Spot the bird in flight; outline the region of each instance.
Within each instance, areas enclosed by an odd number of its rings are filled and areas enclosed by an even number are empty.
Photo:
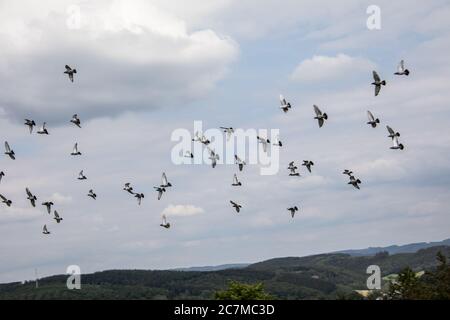
[[[266,152],[267,152],[267,145],[270,144],[270,140],[268,139],[263,138],[259,136],[257,136],[257,138],[258,142],[262,144],[263,148],[263,151]]]
[[[287,209],[291,214],[292,218],[294,218],[297,211],[299,210],[297,206],[295,206]]]
[[[377,118],[376,120],[373,114],[369,111],[367,111],[368,119],[369,121],[366,123],[372,126],[372,128],[376,128],[377,126],[380,122],[381,121]]]
[[[71,117],[73,118],[69,121],[78,127],[81,128],[81,122],[77,114],[75,114]]]
[[[29,127],[29,131],[31,135],[32,132],[35,125],[36,127],[36,124],[34,120],[25,119],[25,123],[23,123]]]
[[[234,174],[232,186],[242,186],[242,184],[238,179],[236,174]]]
[[[48,230],[46,224],[45,226],[44,224],[42,233],[46,235],[49,235],[50,233]]]
[[[280,94],[280,108],[284,113],[288,113],[288,112],[291,108],[291,104],[288,102],[286,100],[283,95]]]
[[[40,128],[37,132],[37,134],[43,134],[48,135],[49,133],[47,129],[46,128],[46,122],[43,122],[42,126]]]
[[[220,127],[227,135],[227,141],[229,141],[229,140],[234,133],[234,129],[231,127]]]
[[[143,197],[144,199],[144,194],[142,193],[136,193],[135,196],[137,199],[139,205],[141,205],[141,201]]]
[[[2,179],[5,175],[6,174],[2,171],[0,171],[0,184],[2,180]]]
[[[289,176],[294,177],[300,177],[300,173],[297,172],[298,168],[295,164],[293,160],[292,162],[289,163],[288,170],[290,170],[290,172]]]
[[[43,206],[46,206],[48,214],[52,213],[51,212],[51,208],[54,204],[53,202],[49,201],[42,203]]]
[[[238,166],[240,171],[242,172],[244,167],[246,164],[246,162],[242,160],[236,155],[235,156],[235,162]]]
[[[207,148],[210,154],[209,158],[211,161],[212,168],[215,168],[217,164],[217,162],[220,158],[218,154],[215,153],[215,150],[213,150],[208,147]]]
[[[125,183],[123,190],[126,191],[131,194],[134,194],[133,189],[133,187],[129,184],[131,183]]]
[[[314,164],[313,162],[308,160],[304,160],[302,166],[305,166],[310,173],[312,172],[311,167],[315,165]]]
[[[282,147],[283,145],[281,141],[279,139],[279,135],[277,135],[275,140],[273,144],[275,146]]]
[[[27,198],[30,202],[33,207],[37,206],[36,205],[37,197],[31,193],[31,192],[28,188],[27,186],[26,190]]]
[[[85,176],[83,171],[85,170],[81,170],[79,174],[77,179],[80,180],[87,180],[87,177]]]
[[[68,75],[71,82],[74,82],[74,74],[78,73],[76,69],[72,69],[70,66],[66,65],[65,68],[67,70],[63,73]]]
[[[350,181],[348,183],[349,185],[353,185],[355,188],[359,190],[360,189],[359,184],[361,184],[361,180],[356,178],[352,175],[350,177]]]
[[[73,146],[73,150],[71,154],[73,156],[77,156],[81,155],[81,152],[79,152],[78,147],[78,143],[75,143],[74,148]]]
[[[353,174],[353,172],[347,169],[345,169],[343,173],[344,175],[348,175],[350,178]]]
[[[9,156],[12,160],[15,160],[15,154],[14,152],[10,147],[7,141],[5,141],[5,154]]]
[[[167,221],[166,215],[164,215],[166,214],[162,215],[162,224],[161,222],[160,226],[165,228],[168,229],[169,229],[171,225]]]
[[[381,88],[381,86],[385,86],[386,85],[386,81],[381,79],[377,72],[375,71],[373,71],[373,74],[374,82],[371,84],[375,86],[375,96],[378,96],[380,92]]]
[[[322,112],[317,105],[313,105],[314,110],[316,115],[317,116],[313,118],[317,120],[318,120],[319,128],[321,128],[324,124],[326,119],[327,120],[328,120],[328,116],[327,113],[322,113]]]
[[[63,220],[63,218],[59,216],[58,212],[55,210],[54,213],[54,218],[58,224]]]
[[[163,188],[172,187],[172,185],[168,180],[166,175],[163,171],[162,175],[160,188],[161,187]]]
[[[404,75],[409,76],[410,72],[409,70],[405,68],[405,65],[404,60],[401,60],[398,66],[397,72],[393,74],[396,75],[400,75],[398,76]]]
[[[13,201],[9,200],[1,194],[0,193],[0,198],[4,204],[5,204],[9,207],[11,206],[12,202]]]
[[[389,136],[388,137],[392,139],[394,139],[396,137],[400,137],[400,133],[393,130],[390,126],[386,126],[387,129],[389,133]]]
[[[236,211],[238,213],[239,213],[241,208],[243,207],[235,202],[231,201],[230,202],[232,206]]]
[[[396,136],[392,138],[393,146],[389,149],[396,150],[404,150],[405,147],[404,146],[401,142],[400,144],[397,136]]]
[[[96,200],[97,196],[95,192],[94,194],[94,192],[91,188],[91,190],[89,190],[89,192],[87,196],[91,197],[92,199]]]
[[[184,157],[193,159],[194,157],[193,153],[191,151],[187,150],[186,151]]]
[[[201,143],[205,145],[206,145],[210,144],[210,140],[208,140],[202,133],[202,136],[200,137],[198,132],[196,132],[195,135],[194,139],[192,139],[192,141],[196,141]]]
[[[163,193],[167,191],[166,190],[164,187],[154,187],[154,188],[158,193],[158,200],[160,200],[162,196]]]

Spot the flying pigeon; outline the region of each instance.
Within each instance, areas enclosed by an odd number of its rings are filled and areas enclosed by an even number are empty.
[[[185,153],[184,157],[193,159],[194,157],[193,153],[190,151],[188,149]]]
[[[0,193],[0,197],[3,203],[4,203],[9,207],[11,206],[12,202],[13,201],[9,200],[2,195]]]
[[[401,60],[398,66],[398,71],[394,74],[397,75],[401,75],[399,76],[404,75],[409,76],[410,72],[407,68],[406,70],[404,63],[404,60]]]
[[[5,175],[6,174],[2,171],[0,171],[0,184],[2,180],[2,179]]]
[[[94,199],[95,201],[97,196],[92,189],[90,190],[89,191],[89,192],[87,196],[88,196]]]
[[[37,134],[43,134],[48,135],[49,133],[47,129],[46,128],[46,123],[45,121],[37,132]]]
[[[27,198],[30,202],[33,207],[37,206],[36,205],[37,197],[31,193],[29,189],[28,188],[27,186],[26,190]]]
[[[397,136],[396,135],[393,139],[392,137],[393,146],[389,149],[396,150],[404,150],[404,148],[405,148],[403,144],[399,143],[399,141]]]
[[[377,118],[376,120],[375,118],[371,112],[369,111],[367,111],[367,113],[369,121],[366,123],[372,126],[375,129],[380,122],[381,121]]]
[[[195,138],[191,140],[193,141],[197,141],[205,145],[206,145],[210,144],[210,140],[209,140],[203,135],[200,137],[198,132],[195,133]]]
[[[286,100],[283,96],[284,95],[280,95],[280,108],[284,113],[288,113],[288,112],[291,108],[291,104],[288,102]]]
[[[84,174],[82,169],[79,174],[77,179],[80,180],[87,180],[87,178]]]
[[[322,113],[322,112],[317,105],[313,105],[314,110],[316,115],[317,116],[313,118],[317,120],[320,128],[324,125],[325,120],[328,120],[328,115],[326,113]]]
[[[77,114],[75,114],[71,117],[73,118],[69,121],[74,124],[78,127],[81,128],[81,122]]]
[[[353,185],[355,188],[359,190],[360,189],[359,184],[361,184],[361,180],[360,179],[356,179],[352,174],[350,177],[350,181],[348,183],[349,185]]]
[[[58,212],[55,210],[54,213],[54,218],[58,224],[63,220],[63,218],[59,216]]]
[[[9,156],[12,160],[15,160],[15,154],[13,150],[12,151],[7,141],[5,141],[5,154]]]
[[[313,162],[308,160],[304,160],[302,166],[306,166],[307,170],[311,173],[312,172],[311,167],[315,165],[314,164]]]
[[[131,194],[134,194],[133,189],[133,187],[131,187],[130,183],[125,183],[123,190],[124,190]]]
[[[235,212],[239,213],[241,208],[242,208],[242,206],[232,201],[230,201],[230,202],[232,206],[237,211]]]
[[[294,218],[297,211],[299,210],[297,206],[295,206],[290,208],[289,208],[286,210],[290,211],[292,218]]]
[[[227,141],[229,140],[234,133],[234,129],[231,127],[227,128],[229,127],[220,127],[227,135]]]
[[[343,173],[344,175],[348,175],[350,178],[353,174],[353,172],[347,169],[345,169]]]
[[[289,163],[288,170],[290,170],[290,172],[289,176],[294,177],[292,176],[299,177],[300,177],[300,173],[297,172],[298,168],[295,164],[293,160],[292,162]]]
[[[74,80],[74,74],[78,72],[77,71],[76,69],[72,69],[70,66],[66,65],[65,67],[66,71],[64,73],[68,75],[71,82],[75,81]]]
[[[221,159],[220,158],[219,155],[215,153],[215,151],[211,149],[208,147],[207,147],[210,154],[209,158],[212,162],[211,161],[212,167],[213,168],[215,168],[217,164],[217,160]]]
[[[375,96],[378,96],[381,89],[381,86],[385,86],[386,85],[386,81],[384,79],[383,82],[379,76],[376,71],[373,71],[373,74],[374,82],[371,84],[375,86]]]
[[[243,167],[246,165],[245,161],[241,160],[236,154],[235,156],[235,162],[238,166],[240,171],[243,171]]]
[[[78,151],[78,143],[75,143],[73,150],[71,154],[71,155],[76,156],[81,155],[81,152]]]
[[[266,152],[267,150],[267,145],[270,144],[270,140],[268,139],[260,138],[262,137],[258,136],[257,137],[258,142],[262,144],[263,148],[263,151]]]
[[[144,194],[142,193],[136,193],[135,196],[137,199],[139,205],[141,205],[141,201],[143,197],[144,199]]]
[[[49,201],[47,202],[42,203],[43,206],[46,206],[48,214],[52,213],[51,212],[51,206],[55,205],[54,204],[53,202]]]
[[[281,141],[279,140],[279,136],[277,136],[274,143],[272,144],[275,146],[282,147],[283,145]]]
[[[164,187],[154,187],[154,188],[158,193],[158,200],[160,200],[162,196],[163,193],[167,191],[166,190]]]
[[[29,131],[31,135],[31,132],[32,134],[33,128],[36,124],[34,120],[25,119],[25,123],[23,123],[29,127]]]
[[[43,228],[43,232],[42,233],[46,235],[49,235],[50,233],[48,230],[46,225],[44,225]]]
[[[400,133],[394,131],[391,127],[387,126],[386,127],[389,133],[389,136],[388,137],[392,139],[396,137],[400,137]]]
[[[165,173],[163,172],[162,175],[160,188],[161,187],[163,188],[172,187],[172,185],[168,180]]]
[[[232,186],[242,186],[242,184],[238,179],[236,174],[234,174]]]
[[[161,222],[160,226],[165,228],[168,229],[169,229],[171,225],[169,225],[171,224],[167,222],[166,215],[162,215],[162,224]]]

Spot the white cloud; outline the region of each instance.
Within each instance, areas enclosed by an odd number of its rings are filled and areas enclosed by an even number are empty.
[[[175,216],[182,217],[198,215],[199,214],[204,213],[204,209],[197,207],[193,205],[170,205],[164,209],[162,213],[166,215],[167,216]]]
[[[72,197],[70,196],[66,196],[61,194],[57,192],[51,195],[50,200],[56,204],[67,204],[72,202]]]
[[[375,66],[373,62],[365,58],[353,57],[343,54],[339,54],[335,57],[323,56],[317,55],[303,61],[297,66],[291,75],[291,80],[302,82],[314,82],[329,81],[339,79],[346,81],[351,78],[362,73],[367,73],[374,69]]]

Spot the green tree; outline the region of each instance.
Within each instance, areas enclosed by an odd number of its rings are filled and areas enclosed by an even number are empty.
[[[215,292],[215,299],[218,300],[273,300],[274,297],[266,293],[262,283],[251,284],[247,284],[241,283],[234,281],[230,281],[228,289],[221,291]]]
[[[422,296],[424,289],[421,284],[419,278],[416,274],[411,268],[407,267],[399,274],[397,279],[393,281],[390,286],[388,295],[390,299],[399,300],[410,300],[422,299],[426,298]]]

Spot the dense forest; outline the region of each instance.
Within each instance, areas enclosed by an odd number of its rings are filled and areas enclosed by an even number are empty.
[[[428,298],[420,293],[433,291],[431,283],[438,284],[448,278],[448,266],[442,260],[450,256],[450,246],[440,246],[421,250],[415,253],[406,253],[390,255],[387,251],[371,256],[351,256],[347,254],[327,254],[296,258],[284,258],[274,259],[250,265],[246,268],[204,272],[168,271],[134,270],[113,270],[83,275],[81,279],[82,285],[81,290],[68,290],[66,286],[67,275],[60,275],[40,279],[38,289],[33,282],[0,284],[0,299],[212,299],[222,296],[227,296],[226,290],[230,284],[242,283],[253,285],[260,290],[264,289],[264,293],[275,299],[340,299],[361,298],[355,290],[367,290],[366,283],[368,276],[366,272],[368,265],[377,265],[381,268],[383,290],[378,292],[378,296],[391,294],[392,298]],[[407,284],[410,291],[403,292],[402,281]],[[398,287],[391,285],[392,279],[398,279],[394,282]],[[440,270],[439,277],[435,274]],[[419,278],[419,273],[424,275]]]

